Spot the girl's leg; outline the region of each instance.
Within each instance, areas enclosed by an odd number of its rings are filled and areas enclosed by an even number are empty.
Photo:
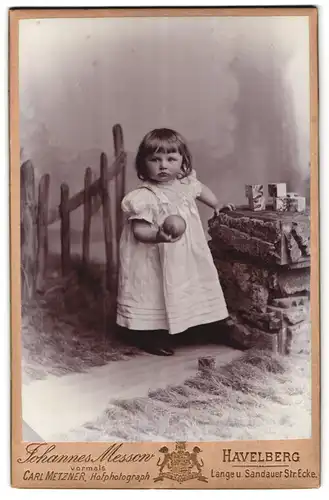
[[[179,333],[172,336],[174,345],[180,346],[184,346],[199,345],[206,342],[205,341],[204,325],[197,326],[191,327],[184,331]]]
[[[173,342],[178,346],[203,345],[209,343],[214,335],[216,328],[217,323],[211,323],[209,324],[204,324],[198,325],[191,327],[184,331],[174,336]]]
[[[172,347],[171,337],[166,330],[155,330],[153,331],[146,331],[142,332],[143,342],[142,349],[152,354],[156,355],[165,356],[169,356],[174,353]]]
[[[143,347],[146,341],[146,335],[148,332],[141,331],[129,329],[128,328],[117,325],[116,333],[118,340],[126,344],[133,345],[139,348]]]
[[[239,348],[239,347],[232,337],[231,327],[228,322],[228,318],[216,322],[198,325],[192,327],[176,336],[175,341],[177,345],[202,345],[211,343],[212,344],[228,345],[235,348]]]
[[[149,331],[145,330],[132,330],[118,326],[117,327],[117,333],[118,337],[125,343],[132,344],[145,351],[155,355],[168,356],[173,354],[172,346],[171,337],[166,330],[153,330]]]
[[[123,327],[119,325],[116,325],[115,335],[118,340],[126,344],[130,344],[134,343],[132,337],[132,331],[127,328]]]

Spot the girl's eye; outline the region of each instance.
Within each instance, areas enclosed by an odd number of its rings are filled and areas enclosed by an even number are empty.
[[[176,161],[176,158],[172,157],[169,157],[168,160],[169,162],[173,162]]]

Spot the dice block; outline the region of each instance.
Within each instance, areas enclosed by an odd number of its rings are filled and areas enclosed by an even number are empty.
[[[198,360],[198,368],[201,372],[202,371],[214,370],[216,366],[216,361],[214,357],[200,357]]]
[[[245,188],[245,194],[248,200],[249,208],[254,211],[258,211],[265,210],[266,208],[266,202],[264,194],[264,186],[261,184],[256,184],[252,185],[246,185]]]
[[[287,191],[286,190],[286,183],[271,183],[269,184],[268,185],[268,193],[270,197],[274,198],[286,196]]]
[[[287,212],[285,211],[294,212],[304,212],[306,208],[306,201],[305,197],[300,196],[295,193],[287,193],[287,196],[274,198],[273,203],[273,207],[275,211],[282,212]]]
[[[276,211],[280,212],[284,212],[288,211],[288,198],[284,197],[275,197],[273,200],[273,209]]]
[[[287,192],[286,195],[287,198],[291,199],[295,199],[299,197],[299,194],[294,192]]]
[[[289,201],[288,206],[289,204],[289,211],[294,212],[304,212],[306,208],[306,201],[305,197],[299,196],[295,198],[290,198]]]

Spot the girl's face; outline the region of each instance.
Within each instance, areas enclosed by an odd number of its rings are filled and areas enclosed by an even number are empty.
[[[158,183],[162,183],[170,181],[176,178],[180,174],[183,159],[182,155],[177,151],[169,153],[163,152],[156,152],[146,158],[146,165],[148,178]]]

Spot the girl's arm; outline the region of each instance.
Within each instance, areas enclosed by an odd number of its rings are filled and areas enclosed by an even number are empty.
[[[162,229],[152,225],[146,221],[138,219],[133,219],[132,224],[133,234],[138,241],[144,243],[159,243],[163,242],[172,243],[178,241],[181,237],[174,238],[170,235],[166,234]]]
[[[217,198],[215,194],[206,186],[202,184],[202,189],[200,194],[197,198],[197,199],[211,208],[215,210],[219,209],[219,203]]]
[[[216,214],[217,213],[226,208],[230,210],[234,210],[234,205],[232,204],[224,205],[220,205],[218,200],[216,196],[211,190],[211,189],[206,186],[202,184],[202,189],[200,195],[196,198],[200,201],[211,208],[213,208]]]

